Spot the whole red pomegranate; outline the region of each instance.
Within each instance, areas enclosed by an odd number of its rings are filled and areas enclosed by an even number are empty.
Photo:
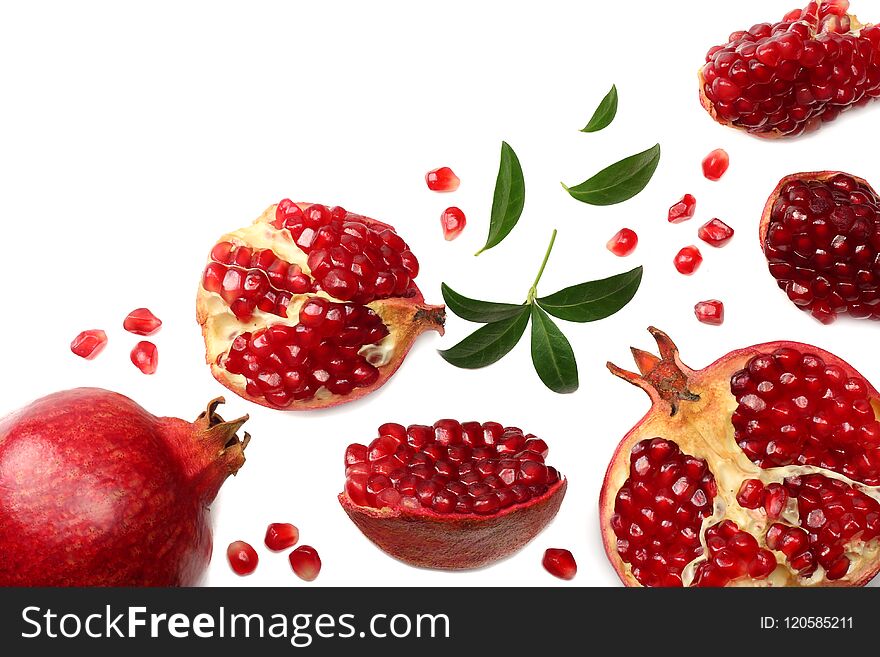
[[[350,444],[345,453],[346,479],[345,490],[339,496],[341,506],[366,537],[390,555],[412,565],[444,569],[468,569],[483,566],[512,554],[534,538],[556,516],[568,483],[554,468],[544,464],[549,449],[545,441],[514,427],[504,427],[498,423],[459,422],[445,418],[432,426],[388,424],[379,427],[379,436],[368,445]]]
[[[783,179],[770,196],[765,207],[759,231],[761,243],[772,275],[794,304],[825,324],[833,322],[840,313],[859,318],[880,319],[880,198],[865,180],[840,172],[814,172],[790,175]]]
[[[337,207],[284,201],[267,209],[252,225],[223,236],[213,248],[198,291],[197,316],[206,342],[206,359],[218,381],[242,397],[271,408],[299,410],[327,407],[356,399],[382,386],[400,365],[416,338],[427,329],[443,333],[444,307],[427,305],[414,280],[420,268],[415,256],[391,226]]]
[[[51,394],[8,416],[0,422],[0,586],[189,586],[197,583],[210,561],[212,542],[207,510],[225,479],[242,467],[248,434],[240,441],[235,434],[248,417],[225,423],[215,412],[222,399],[213,401],[194,423],[175,418],[156,418],[126,396],[100,389],[82,388]]]
[[[702,105],[715,120],[762,137],[797,136],[837,117],[842,112],[880,97],[880,26],[862,24],[848,12],[849,0],[811,1],[805,8],[792,10],[778,23],[759,23],[748,30],[732,32],[726,44],[710,48],[699,74]]]
[[[851,366],[828,352],[797,342],[766,343],[731,352],[702,370],[692,370],[682,363],[669,336],[651,327],[661,357],[633,348],[639,375],[608,364],[612,372],[648,392],[653,407],[620,442],[607,471],[600,499],[600,519],[606,553],[623,582],[629,586],[857,586],[866,584],[880,569],[880,427],[875,409],[880,403],[877,391]]]

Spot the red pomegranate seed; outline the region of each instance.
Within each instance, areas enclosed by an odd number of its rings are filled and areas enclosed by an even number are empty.
[[[727,244],[732,238],[734,234],[734,230],[718,218],[713,218],[698,229],[698,235],[700,239],[714,247],[719,248]]]
[[[722,302],[718,300],[708,300],[699,302],[694,306],[694,312],[696,317],[700,322],[711,325],[721,325],[724,320],[724,306]]]
[[[231,567],[235,573],[242,576],[251,574],[256,569],[259,559],[257,553],[251,545],[241,540],[230,543],[227,549],[227,557]]]
[[[279,551],[289,548],[296,544],[299,538],[299,532],[297,527],[292,524],[286,523],[273,523],[268,526],[265,537],[265,544],[270,550]]]
[[[157,332],[162,325],[162,321],[157,318],[148,308],[139,308],[132,311],[124,320],[123,327],[126,331],[139,335],[149,336]]]
[[[607,242],[606,247],[610,252],[617,256],[622,257],[630,255],[635,249],[638,243],[638,236],[634,231],[628,228],[622,228]]]
[[[106,334],[103,330],[86,330],[77,335],[71,343],[70,348],[74,354],[88,360],[94,359],[103,349],[106,345],[108,340]]]
[[[457,175],[448,167],[441,167],[428,172],[425,177],[428,188],[433,191],[442,192],[452,192],[458,189],[460,181]]]
[[[311,546],[304,545],[295,549],[289,556],[289,561],[294,572],[297,576],[306,581],[312,581],[316,579],[321,569],[321,561],[317,551]]]
[[[692,275],[699,267],[703,259],[699,250],[694,244],[681,249],[676,255],[674,259],[674,265],[678,272],[685,275]]]
[[[729,157],[726,151],[722,149],[716,149],[711,152],[703,159],[702,164],[703,174],[708,180],[717,181],[725,174],[729,166]]]
[[[441,224],[445,239],[449,241],[453,240],[459,236],[466,226],[466,217],[462,210],[457,207],[449,207],[441,214]]]
[[[694,196],[690,194],[685,194],[678,202],[669,208],[668,215],[668,221],[671,223],[680,223],[690,219],[695,215],[696,201]]]
[[[546,550],[542,562],[545,569],[554,576],[566,580],[570,580],[575,577],[577,570],[577,564],[571,552],[566,549],[561,549],[551,548]]]
[[[148,341],[142,341],[137,343],[131,352],[130,356],[133,364],[143,373],[149,375],[155,373],[158,363],[158,351],[156,345]]]

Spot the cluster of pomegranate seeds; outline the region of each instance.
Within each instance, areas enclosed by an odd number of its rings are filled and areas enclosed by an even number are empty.
[[[859,377],[848,377],[842,367],[826,364],[819,356],[789,348],[781,348],[773,352],[752,357],[744,368],[731,377],[730,388],[738,404],[732,418],[737,443],[749,459],[764,468],[794,464],[821,467],[872,486],[880,485],[880,422],[876,421],[866,381]]]
[[[798,135],[836,117],[845,109],[880,96],[880,26],[859,26],[846,14],[850,3],[845,0],[833,0],[821,2],[810,2],[805,9],[792,11],[777,24],[762,23],[731,34],[727,43],[709,50],[702,72],[704,97],[711,105],[718,120],[758,134]]]
[[[550,548],[546,550],[542,560],[542,564],[549,573],[558,578],[566,580],[570,580],[574,578],[577,572],[577,564],[571,552],[566,549]]]
[[[681,223],[690,219],[694,216],[696,207],[696,200],[694,196],[690,194],[685,194],[680,200],[669,208],[668,215],[668,221],[671,223]]]
[[[713,247],[720,248],[729,243],[734,234],[734,230],[724,222],[717,218],[713,218],[699,228],[698,233],[699,238]]]
[[[788,493],[783,485],[778,483],[770,483],[765,486],[763,482],[757,479],[746,479],[742,483],[736,497],[738,504],[744,508],[755,509],[762,508],[768,517],[772,519],[778,518],[786,508],[789,498]]]
[[[257,566],[259,559],[257,553],[251,545],[244,541],[238,541],[231,542],[227,549],[227,557],[231,567],[236,574],[243,576],[253,573]]]
[[[433,426],[386,424],[379,427],[379,436],[368,445],[350,444],[345,453],[346,477],[345,491],[353,504],[378,508],[390,507],[412,512],[429,512],[439,514],[467,514],[488,515],[542,496],[560,480],[559,472],[543,463],[549,448],[544,441],[515,427],[505,427],[497,423],[459,422],[447,419],[436,422]]]
[[[726,151],[722,149],[715,149],[706,156],[702,162],[702,170],[705,178],[711,181],[718,181],[726,172],[729,167],[729,157]]]
[[[158,318],[147,308],[138,308],[128,314],[123,323],[123,328],[127,331],[136,335],[149,336],[154,334],[162,327],[162,321]]]
[[[312,581],[316,579],[320,572],[321,568],[321,561],[318,553],[312,546],[303,545],[292,551],[289,556],[289,560],[291,567],[296,575],[305,581]]]
[[[267,528],[264,541],[267,547],[273,551],[280,551],[291,547],[297,543],[299,539],[299,531],[297,527],[289,523],[272,523]]]
[[[430,190],[438,192],[452,192],[457,190],[460,184],[460,180],[450,167],[441,167],[430,171],[425,176],[426,184]]]
[[[823,323],[831,323],[841,312],[857,318],[880,319],[880,229],[880,198],[866,185],[844,174],[838,174],[826,180],[792,180],[783,186],[771,209],[764,247],[771,274],[793,302]]]
[[[94,359],[103,350],[106,345],[108,340],[106,334],[103,330],[93,329],[95,330],[85,330],[78,334],[70,344],[71,351],[76,355],[88,360]]]
[[[448,241],[453,240],[459,236],[466,226],[466,217],[462,210],[454,206],[446,209],[441,216],[441,225],[443,230],[444,238]]]
[[[156,372],[158,365],[158,349],[154,343],[147,341],[140,341],[135,345],[130,354],[131,361],[143,374],[150,375]]]
[[[694,307],[694,312],[697,320],[703,323],[717,326],[722,324],[724,320],[724,303],[718,300],[699,301]]]
[[[332,302],[320,297],[309,297],[301,307],[297,325],[276,324],[238,335],[233,341],[228,353],[218,358],[227,371],[245,376],[247,393],[254,397],[262,397],[275,406],[282,408],[289,406],[294,400],[312,398],[322,386],[334,394],[347,395],[355,388],[371,386],[379,378],[379,371],[361,351],[363,347],[380,342],[389,332],[377,313],[365,306]]]
[[[627,228],[622,228],[607,242],[606,247],[613,254],[620,257],[624,257],[633,253],[638,243],[638,237],[634,230]]]
[[[760,548],[757,539],[748,532],[740,531],[738,526],[730,520],[725,520],[708,528],[705,534],[708,556],[707,560],[697,563],[692,585],[696,587],[721,587],[738,578],[748,576],[754,579],[765,579],[773,572],[777,565],[776,556],[769,550]]]
[[[703,519],[710,515],[717,490],[715,479],[704,460],[682,453],[677,443],[657,437],[640,441],[633,447],[630,457],[630,476],[617,492],[611,526],[617,538],[617,551],[624,562],[631,564],[633,576],[644,586],[682,586],[681,574],[685,566],[704,552],[699,538]]]
[[[678,272],[684,275],[692,275],[699,267],[703,260],[702,255],[696,246],[690,245],[679,250],[673,261],[675,267]]]

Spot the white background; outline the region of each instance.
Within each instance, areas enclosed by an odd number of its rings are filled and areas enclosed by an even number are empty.
[[[795,171],[838,168],[880,182],[878,160],[865,157],[865,136],[875,130],[880,108],[861,109],[808,138],[784,143],[763,142],[715,124],[698,104],[696,74],[706,50],[733,30],[782,16],[796,0],[688,4],[687,10],[661,2],[459,2],[325,2],[5,2],[0,13],[0,219],[3,240],[2,411],[11,410],[52,391],[89,384],[125,393],[156,414],[194,418],[209,398],[227,394],[226,416],[250,413],[248,461],[239,476],[227,482],[215,506],[215,552],[207,584],[306,586],[291,573],[286,558],[259,548],[268,522],[294,522],[324,560],[319,585],[617,585],[600,543],[596,505],[606,464],[618,441],[649,407],[642,392],[610,377],[604,362],[630,363],[628,346],[652,347],[646,326],[657,325],[676,338],[686,362],[700,368],[732,348],[785,337],[830,349],[879,382],[878,325],[851,321],[824,327],[793,307],[768,274],[757,240],[758,219],[767,196],[782,176]],[[546,390],[532,369],[526,339],[502,362],[480,371],[456,370],[436,355],[478,327],[450,315],[446,337],[424,336],[395,377],[375,395],[335,410],[305,414],[274,412],[228,394],[209,374],[194,313],[194,293],[207,253],[218,236],[248,222],[283,197],[343,206],[394,224],[422,261],[418,282],[428,299],[439,303],[441,280],[469,296],[518,303],[528,291],[553,227],[561,233],[539,290],[545,293],[645,264],[645,279],[635,301],[612,318],[590,325],[564,324],[578,357],[582,387],[567,397]],[[419,570],[395,561],[366,541],[335,500],[343,484],[342,452],[350,441],[369,441],[382,422],[429,423],[441,417],[498,421],[537,433],[551,444],[550,461],[570,478],[569,491],[556,521],[516,556],[478,572],[454,573]],[[568,197],[558,183],[576,184],[610,163],[660,141],[663,151],[659,171],[644,193],[626,203],[604,209],[583,205]],[[524,218],[502,245],[474,259],[485,239],[501,140],[511,143],[523,164],[527,191]],[[128,352],[138,339],[120,329],[125,314],[146,305],[162,318],[159,372],[146,378],[129,363]],[[620,112],[610,128],[592,136],[578,132],[613,82],[620,89]],[[232,574],[224,549],[234,539],[245,539],[262,551],[258,572],[245,580]],[[552,578],[539,565],[545,547],[571,548],[580,572],[570,584]],[[111,343],[90,363],[70,354],[69,341],[85,328],[105,328]],[[716,215],[738,231],[732,243],[718,251],[697,241],[697,226]],[[463,180],[459,192],[442,196],[425,189],[425,171],[449,164]],[[699,161],[716,146],[730,152],[731,170],[718,184],[703,180]],[[604,249],[606,240],[623,225],[637,230],[641,241],[634,255],[620,260]],[[463,208],[470,223],[457,242],[443,241],[438,216],[450,204]],[[697,323],[691,307],[706,297],[723,299],[728,319],[720,329]],[[693,278],[682,277],[671,266],[676,250],[698,242],[706,260]],[[687,191],[698,197],[697,217],[686,224],[668,225],[665,211]]]

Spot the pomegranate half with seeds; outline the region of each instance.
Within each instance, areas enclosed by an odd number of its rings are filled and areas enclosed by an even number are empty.
[[[512,554],[534,538],[556,515],[568,484],[555,468],[545,465],[548,447],[545,441],[514,427],[505,427],[495,422],[463,422],[447,419],[436,422],[433,426],[389,424],[379,427],[379,436],[368,445],[351,444],[345,452],[346,484],[338,499],[345,511],[366,537],[391,556],[416,566],[444,569],[469,569],[484,566]]]
[[[852,367],[827,351],[796,342],[766,343],[731,352],[701,371],[684,366],[670,338],[652,327],[661,357],[633,348],[638,374],[608,364],[613,373],[647,391],[653,407],[620,443],[608,468],[600,499],[601,528],[607,555],[623,582],[629,586],[862,586],[880,570],[880,404],[877,391]]]
[[[862,24],[848,12],[849,0],[812,1],[803,9],[791,10],[779,23],[758,23],[747,30],[733,32],[726,43],[710,49],[699,75],[702,105],[716,121],[762,137],[797,136],[837,117],[842,112],[880,97],[880,26]]]
[[[206,342],[206,359],[216,379],[244,398],[275,409],[294,410],[321,408],[356,399],[380,387],[399,367],[416,338],[427,329],[443,333],[444,307],[427,305],[414,280],[419,270],[418,260],[391,226],[337,207],[284,201],[267,209],[253,224],[223,236],[212,249],[197,295],[197,316]]]

